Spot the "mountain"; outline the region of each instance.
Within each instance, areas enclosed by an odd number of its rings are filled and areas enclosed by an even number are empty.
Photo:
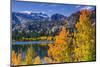
[[[38,26],[36,24],[43,22],[49,21],[47,20],[49,19],[48,15],[41,13],[33,13],[19,12],[13,12],[12,15],[12,23],[13,27],[12,25],[13,29],[13,30],[18,29],[20,29],[23,30],[28,28],[31,29],[30,27],[33,25],[34,25]],[[34,23],[33,24],[33,22],[34,22]],[[20,27],[21,28],[19,28],[19,27]]]
[[[52,21],[62,21],[66,19],[67,17],[63,15],[59,14],[55,14],[51,16]]]
[[[16,17],[16,13],[12,13],[12,28],[14,28],[16,24],[19,24],[20,22],[20,20]]]
[[[15,15],[16,15],[17,19],[18,17],[20,21],[25,20],[38,21],[43,21],[48,19],[48,15],[41,13],[34,13],[30,12],[32,13],[19,12],[13,12],[12,15]],[[14,16],[12,16],[12,17],[13,17]]]
[[[90,18],[93,24],[97,23],[96,22],[96,9],[95,9],[91,11],[91,17]]]
[[[72,14],[67,18],[69,28],[70,27],[74,27],[77,22],[78,20],[79,22],[80,11],[77,12]]]
[[[60,14],[55,14],[50,17],[47,15],[43,13],[35,13],[29,12],[31,13],[27,12],[29,13],[25,12],[13,12],[12,14],[12,18],[13,22],[12,20],[13,27],[13,31],[17,30],[22,31],[31,31],[41,33],[42,31],[42,33],[46,32],[47,34],[50,33],[50,29],[52,32],[52,29],[57,29],[58,28],[62,25],[60,24],[63,24],[63,22],[66,18],[66,17]],[[49,20],[50,18],[51,20],[52,21]],[[58,22],[53,22],[56,21]],[[55,28],[56,26],[57,28]]]
[[[41,12],[41,13],[26,12],[13,12],[12,15],[12,30],[14,38],[16,36],[21,36],[25,35],[24,36],[26,35],[28,37],[38,36],[47,35],[54,35],[58,34],[61,29],[61,28],[64,24],[66,27],[66,24],[68,28],[73,28],[73,29],[75,28],[75,24],[79,21],[80,11],[76,12],[67,17],[61,14],[57,14],[57,13],[50,16],[52,17],[50,17],[46,14]],[[96,21],[96,14],[95,12],[97,11],[93,10],[91,12],[91,18],[90,18],[93,23],[94,25]]]

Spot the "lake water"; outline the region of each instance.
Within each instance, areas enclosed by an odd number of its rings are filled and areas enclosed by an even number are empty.
[[[50,41],[44,40],[46,41],[18,41],[11,43],[14,45],[20,45],[25,44],[23,45],[34,44],[45,44],[54,43],[54,41]]]
[[[54,43],[54,41],[17,41],[12,43],[13,45],[12,46],[12,50],[16,51],[17,53],[21,48],[22,50],[22,58],[25,59],[27,49],[31,44],[33,48],[34,51],[35,49],[36,56],[40,56],[40,58],[43,64],[44,62],[45,64],[44,57],[48,55],[48,44],[50,43]],[[47,44],[44,46],[40,45],[42,44]]]

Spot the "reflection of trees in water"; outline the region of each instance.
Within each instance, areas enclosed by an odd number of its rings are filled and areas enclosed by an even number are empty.
[[[23,50],[21,51],[22,53],[21,52],[22,55],[21,58],[22,58],[22,61],[25,61],[26,62],[25,64],[32,64],[32,63],[29,63],[29,62],[33,62],[34,59],[35,59],[36,56],[39,56],[40,57],[40,59],[43,59],[44,58],[44,56],[47,56],[48,46],[46,45],[44,46],[44,45],[43,46],[42,45],[12,45],[13,48],[13,51],[15,51],[18,54],[21,48]],[[35,54],[33,55],[33,53]],[[18,56],[16,55],[16,56]],[[26,56],[28,56],[26,57]],[[26,59],[27,59],[27,60]],[[28,62],[28,63],[27,63]]]

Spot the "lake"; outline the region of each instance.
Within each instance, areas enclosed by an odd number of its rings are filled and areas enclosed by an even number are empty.
[[[41,44],[45,44],[54,43],[54,41],[49,41],[45,40],[43,41],[16,41],[11,43],[14,45],[22,45],[35,44],[39,44],[37,45]]]
[[[12,46],[12,50],[13,50],[18,53],[21,48],[22,52],[22,57],[24,61],[26,55],[27,49],[30,45],[32,45],[34,52],[35,50],[36,56],[39,56],[43,64],[44,62],[45,64],[44,57],[47,56],[48,56],[48,47],[49,49],[48,44],[50,43],[54,43],[54,41],[17,41],[12,43],[13,45]],[[44,46],[40,44],[42,44],[47,44]]]

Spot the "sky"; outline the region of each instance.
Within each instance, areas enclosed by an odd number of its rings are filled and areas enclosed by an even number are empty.
[[[95,8],[95,6],[85,5],[77,5],[73,4],[75,5],[69,4],[62,4],[52,3],[48,3],[36,2],[32,2],[18,1],[12,0],[12,12],[29,12],[40,13],[41,12],[46,14],[50,16],[56,13],[57,13],[61,14],[65,16],[69,16],[73,13],[74,13],[83,9],[89,9],[90,10]]]

